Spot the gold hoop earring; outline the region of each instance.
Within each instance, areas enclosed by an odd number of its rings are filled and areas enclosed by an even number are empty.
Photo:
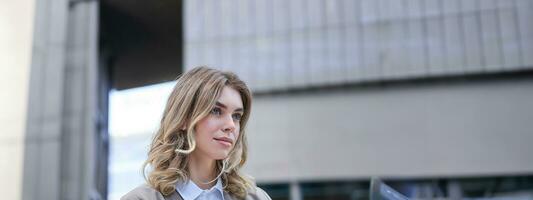
[[[179,154],[179,153],[184,154],[190,154],[195,148],[195,146],[196,144],[192,142],[189,138],[188,137],[186,142],[190,145],[187,145],[191,147],[188,149],[181,149],[178,147],[176,147],[175,152]],[[182,134],[187,134],[187,132],[185,130],[181,130],[185,132],[185,133]],[[192,146],[191,144],[192,143]]]
[[[185,150],[177,148],[175,150],[176,153],[186,154],[190,154],[193,150],[192,148]]]

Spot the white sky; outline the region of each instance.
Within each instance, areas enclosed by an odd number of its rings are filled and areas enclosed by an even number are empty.
[[[109,119],[109,130],[111,137],[122,137],[130,135],[145,134],[152,134],[157,129],[168,97],[175,83],[175,81],[163,83],[137,88],[119,91],[114,90],[110,92]]]

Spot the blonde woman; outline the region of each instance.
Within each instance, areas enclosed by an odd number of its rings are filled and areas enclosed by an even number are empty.
[[[252,98],[250,91],[244,82],[231,72],[225,72],[205,67],[198,67],[187,72],[179,78],[169,98],[161,120],[160,128],[155,135],[151,144],[147,159],[143,167],[147,184],[138,187],[126,194],[120,199],[127,200],[141,199],[150,200],[161,200],[165,199],[180,200],[241,200],[262,200],[271,198],[263,190],[255,186],[252,180],[240,172],[240,168],[244,165],[247,158],[247,146],[246,135],[244,130],[250,115]]]

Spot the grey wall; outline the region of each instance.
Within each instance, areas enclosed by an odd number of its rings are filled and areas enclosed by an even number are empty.
[[[189,68],[199,65],[208,65],[238,72],[256,92],[341,84],[468,74],[481,74],[528,69],[532,69],[533,41],[533,26],[529,19],[533,18],[533,0],[445,0],[290,0],[232,0],[224,1],[202,0],[185,0],[185,66]]]
[[[248,130],[250,142],[250,158],[247,170],[261,182],[283,182],[295,180],[315,180],[326,179],[331,180],[365,178],[375,175],[386,177],[406,178],[411,177],[448,177],[518,174],[533,174],[533,144],[533,78],[524,79],[429,83],[383,87],[375,87],[267,97],[259,97],[255,99],[251,122]]]

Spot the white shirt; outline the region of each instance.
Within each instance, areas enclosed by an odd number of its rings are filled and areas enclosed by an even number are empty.
[[[193,181],[189,180],[184,183],[185,182],[179,182],[176,184],[176,188],[177,192],[182,196],[184,200],[224,200],[222,182],[220,178],[219,178],[216,183],[213,187],[207,190],[204,190],[197,186]]]

